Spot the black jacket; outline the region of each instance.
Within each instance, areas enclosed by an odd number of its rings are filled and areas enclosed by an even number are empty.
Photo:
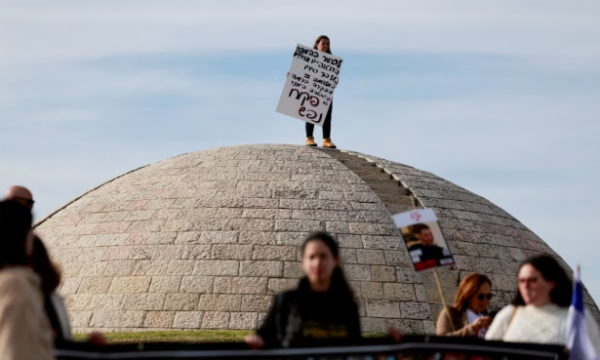
[[[275,296],[270,310],[263,324],[257,332],[264,339],[266,347],[288,347],[305,343],[309,340],[358,339],[361,335],[358,307],[350,295],[346,296],[335,295],[330,291],[322,293],[317,293],[310,290],[307,279],[302,279],[297,289],[286,291]]]

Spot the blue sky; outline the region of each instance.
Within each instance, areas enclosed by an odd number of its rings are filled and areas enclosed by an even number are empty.
[[[330,35],[333,53],[345,59],[334,107],[332,139],[342,148],[364,152],[427,170],[488,198],[518,218],[558,251],[571,265],[582,264],[584,279],[595,298],[600,300],[600,248],[596,223],[600,216],[600,165],[598,161],[600,120],[600,4],[595,1],[509,0],[492,4],[475,0],[433,1],[341,1],[292,3],[271,1],[174,1],[128,0],[116,2],[2,0],[0,10],[0,189],[19,182],[35,191],[37,216],[41,216],[77,195],[131,169],[186,152],[239,144],[270,143],[303,144],[303,122],[274,113],[296,43],[310,45],[318,34]]]

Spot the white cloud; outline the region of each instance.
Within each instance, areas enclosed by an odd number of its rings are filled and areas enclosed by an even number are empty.
[[[494,4],[475,0],[435,1],[381,1],[367,4],[363,1],[305,1],[301,5],[274,1],[243,1],[211,2],[186,0],[165,2],[161,1],[133,0],[119,3],[68,1],[55,2],[14,0],[4,1],[0,13],[0,41],[3,51],[0,66],[13,67],[31,64],[179,51],[209,55],[215,51],[224,52],[289,50],[296,42],[309,43],[317,34],[326,33],[332,36],[334,49],[341,51],[456,53],[480,53],[527,57],[540,66],[560,66],[573,71],[573,65],[595,68],[600,57],[598,43],[600,25],[597,20],[600,4],[594,1],[567,3],[562,1],[512,0]]]

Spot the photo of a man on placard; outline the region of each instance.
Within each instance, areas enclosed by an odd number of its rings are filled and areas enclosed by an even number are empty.
[[[449,249],[435,215],[431,209],[422,209],[394,215],[393,218],[401,233],[406,244],[409,256],[416,271],[420,271],[454,264],[454,259]]]

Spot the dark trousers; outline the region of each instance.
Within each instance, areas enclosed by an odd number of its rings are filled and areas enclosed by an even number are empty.
[[[327,114],[323,124],[323,139],[330,138],[331,130],[332,105],[334,105],[331,103]],[[309,137],[313,137],[314,128],[314,124],[308,123],[308,121],[305,125],[306,132],[306,136]]]

